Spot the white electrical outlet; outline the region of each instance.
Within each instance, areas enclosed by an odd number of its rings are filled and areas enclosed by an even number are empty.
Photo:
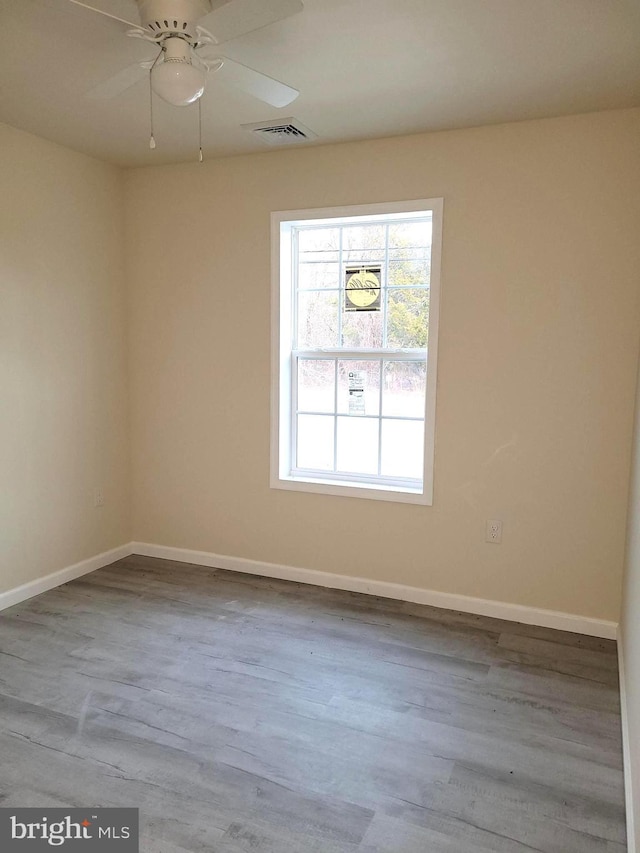
[[[95,488],[94,491],[94,507],[100,507],[104,506],[104,494],[102,488]]]
[[[486,532],[485,539],[487,543],[500,544],[502,540],[502,531],[503,525],[501,520],[487,520],[486,525]]]

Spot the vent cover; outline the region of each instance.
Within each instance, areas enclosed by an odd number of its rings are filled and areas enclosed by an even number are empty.
[[[291,117],[269,122],[263,122],[242,125],[242,127],[258,137],[267,145],[279,146],[303,143],[318,138],[316,134],[296,119]]]

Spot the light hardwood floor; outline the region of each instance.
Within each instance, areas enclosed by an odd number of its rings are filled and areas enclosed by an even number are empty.
[[[614,642],[398,602],[143,557],[131,557],[0,613],[0,806],[139,806],[142,853],[474,853],[622,853],[626,848],[617,665]]]

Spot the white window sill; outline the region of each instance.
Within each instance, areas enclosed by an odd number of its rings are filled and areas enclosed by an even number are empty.
[[[327,480],[297,476],[286,477],[282,476],[271,481],[271,488],[336,496],[425,505],[432,505],[432,499],[422,491],[414,488],[355,482]]]

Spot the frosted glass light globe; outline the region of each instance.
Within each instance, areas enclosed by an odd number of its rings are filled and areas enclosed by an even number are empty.
[[[169,103],[176,106],[184,106],[193,103],[203,94],[205,85],[205,72],[195,67],[188,61],[170,58],[165,60],[154,69],[151,76],[153,90],[156,94]]]
[[[185,40],[179,37],[170,37],[165,40],[162,47],[163,55],[163,61],[154,67],[151,73],[151,81],[154,92],[170,104],[177,106],[184,106],[195,102],[203,93],[205,85],[206,72],[203,68],[192,65],[191,47]]]

